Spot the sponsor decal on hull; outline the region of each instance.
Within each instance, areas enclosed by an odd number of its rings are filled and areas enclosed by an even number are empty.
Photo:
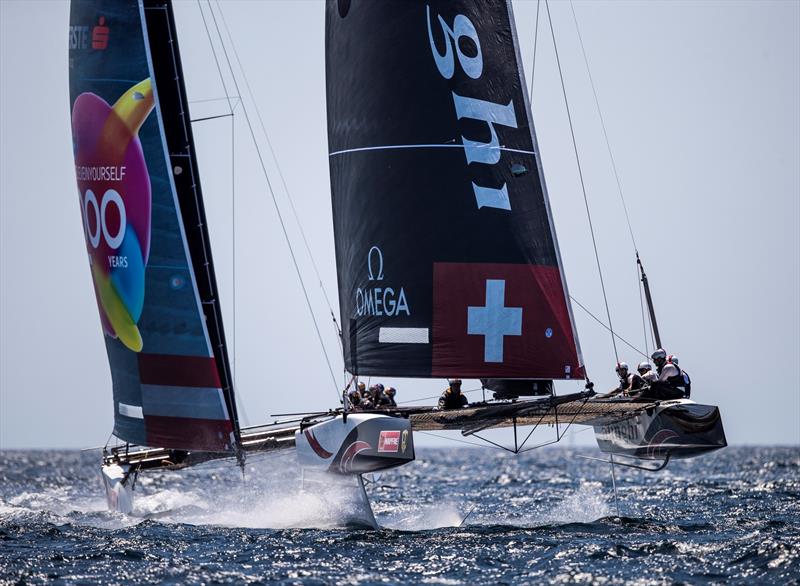
[[[304,434],[314,452],[322,459],[326,459],[330,458],[334,454],[324,449],[316,438],[311,430],[306,430]]]
[[[372,449],[369,443],[362,441],[355,441],[349,445],[343,454],[339,464],[339,468],[340,472],[345,473],[351,472],[353,468],[353,462],[358,454],[366,450]]]
[[[397,430],[385,430],[380,432],[377,451],[380,453],[396,453],[399,452],[401,431]]]

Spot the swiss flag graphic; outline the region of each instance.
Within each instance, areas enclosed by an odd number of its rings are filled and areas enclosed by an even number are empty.
[[[576,347],[558,267],[518,264],[434,263],[434,286],[432,375],[437,376],[528,378],[583,378],[583,368],[578,362]]]

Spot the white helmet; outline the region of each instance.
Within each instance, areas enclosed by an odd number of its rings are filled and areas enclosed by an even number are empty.
[[[637,369],[639,373],[648,372],[652,370],[652,366],[649,362],[645,361],[639,363]]]
[[[624,362],[619,362],[617,365],[616,369],[617,373],[624,370],[626,372],[628,372],[629,368],[628,364]]]
[[[658,350],[654,351],[651,357],[654,361],[662,360],[666,360],[667,356],[666,351],[663,349],[656,349]]]
[[[678,364],[679,366],[679,360],[677,356],[671,355],[667,357],[668,362],[669,362],[677,366]]]

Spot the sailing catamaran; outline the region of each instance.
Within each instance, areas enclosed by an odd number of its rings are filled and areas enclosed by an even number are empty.
[[[299,465],[354,486],[353,520],[376,526],[360,476],[414,461],[414,430],[456,430],[475,438],[488,428],[514,427],[514,453],[532,449],[517,440],[517,427],[555,425],[557,442],[565,425],[594,425],[599,448],[608,454],[655,460],[661,468],[672,458],[690,457],[726,446],[719,410],[684,398],[667,401],[596,398],[583,363],[528,100],[510,0],[387,2],[328,0],[326,4],[326,63],[329,157],[343,355],[350,382],[342,392],[342,406],[287,422],[242,429],[239,423],[171,1],[167,0],[73,0],[70,21],[70,89],[75,167],[90,265],[113,381],[114,435],[126,444],[104,451],[102,471],[110,509],[131,513],[136,475],[151,469],[183,467],[218,458],[235,458],[242,466],[250,453],[296,448]],[[454,411],[415,406],[354,412],[346,397],[349,386],[366,376],[479,378],[500,397]],[[553,380],[587,379],[584,391],[556,396]]]

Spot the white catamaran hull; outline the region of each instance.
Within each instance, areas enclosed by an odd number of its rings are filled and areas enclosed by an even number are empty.
[[[384,470],[402,465],[414,460],[414,449],[411,424],[408,419],[371,413],[350,413],[345,417],[338,415],[322,422],[302,428],[294,434],[299,463],[303,468],[303,489],[318,494],[332,495],[341,503],[344,516],[343,525],[350,526],[378,527],[363,484],[362,474]]]
[[[631,417],[620,420],[601,420],[594,423],[595,436],[599,447],[605,453],[628,456],[644,459],[659,460],[670,458],[686,458],[695,456],[727,446],[719,410],[716,406],[701,405],[687,399],[681,399],[670,401],[664,401]]]
[[[371,413],[350,413],[345,417],[338,415],[325,421],[298,430],[295,435],[298,458],[302,467],[326,471],[333,474],[363,474],[396,467],[414,460],[414,448],[410,420]]]

